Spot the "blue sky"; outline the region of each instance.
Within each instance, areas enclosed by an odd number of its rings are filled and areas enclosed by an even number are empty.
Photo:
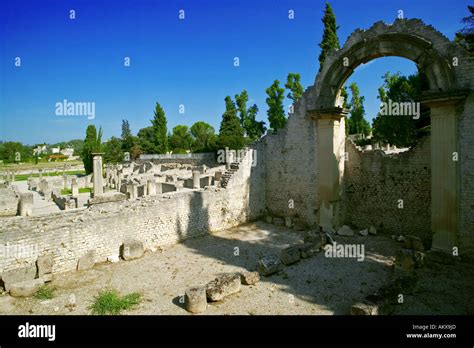
[[[300,72],[304,88],[313,84],[318,68],[319,44],[323,28],[321,21],[324,5],[322,0],[132,0],[103,1],[99,0],[2,0],[0,4],[0,140],[12,140],[32,144],[43,142],[52,143],[85,137],[85,127],[91,123],[103,127],[105,139],[120,135],[121,119],[128,119],[133,132],[150,125],[155,103],[160,102],[166,112],[169,129],[179,124],[191,125],[200,120],[210,123],[218,131],[226,95],[233,96],[245,89],[249,92],[250,104],[256,103],[260,110],[258,118],[266,121],[265,89],[277,78],[283,85],[289,72]],[[365,0],[360,1],[332,0],[331,4],[337,17],[341,46],[355,28],[368,28],[376,21],[394,22],[399,9],[403,10],[405,18],[420,18],[451,39],[462,26],[460,19],[467,15],[468,1],[411,0],[387,1]],[[393,57],[376,60],[358,68],[348,82],[356,81],[366,99],[367,118],[371,119],[378,109],[377,89],[382,83],[381,76],[387,71],[411,74],[417,70],[412,62]],[[55,103],[64,99],[80,102],[96,102],[96,118],[90,121],[84,116],[55,116]],[[185,10],[185,20],[178,19],[179,9]],[[130,57],[131,67],[124,67],[124,57]],[[296,13],[293,20],[287,19],[290,8]],[[15,67],[15,57],[21,57],[21,67]],[[240,57],[240,67],[234,67],[234,57]],[[76,19],[68,19],[71,8],[75,11]],[[185,114],[178,113],[180,104],[185,105]],[[285,100],[286,107],[291,103]]]

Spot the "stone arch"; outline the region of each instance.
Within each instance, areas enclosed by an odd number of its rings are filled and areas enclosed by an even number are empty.
[[[350,35],[342,49],[329,52],[321,70],[315,80],[314,89],[316,93],[313,109],[326,109],[341,106],[339,96],[341,87],[358,66],[380,57],[391,56],[397,56],[411,60],[417,65],[418,69],[426,74],[430,87],[430,93],[446,93],[460,88],[456,83],[455,75],[452,63],[453,56],[461,54],[447,38],[430,26],[426,26],[421,20],[412,19],[410,20],[398,20],[391,24],[387,24],[383,22],[377,22],[369,30],[362,30],[358,29]]]
[[[449,160],[454,152],[459,152],[457,109],[471,91],[472,72],[466,77],[461,77],[462,72],[456,73],[453,58],[464,61],[466,66],[471,66],[472,60],[464,50],[450,41],[431,26],[427,26],[419,19],[402,20],[398,19],[392,24],[377,22],[368,30],[358,29],[351,34],[342,48],[329,52],[313,86],[306,95],[308,107],[307,115],[315,120],[317,127],[319,201],[319,225],[338,226],[341,221],[341,194],[344,169],[344,145],[345,141],[344,122],[340,122],[348,113],[341,106],[340,90],[344,83],[359,65],[380,57],[389,56],[397,56],[409,59],[417,64],[418,69],[426,75],[429,85],[429,90],[423,92],[422,102],[430,107],[432,136],[431,149],[431,194],[432,198],[431,213],[431,227],[433,235],[433,248],[449,251],[458,244],[459,224],[459,164]]]

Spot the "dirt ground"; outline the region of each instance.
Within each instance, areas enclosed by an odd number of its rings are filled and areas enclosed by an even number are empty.
[[[156,252],[147,252],[141,259],[100,264],[87,271],[66,273],[55,276],[51,284],[55,289],[55,297],[50,300],[40,300],[33,298],[13,298],[6,294],[0,295],[0,314],[43,314],[78,315],[91,314],[90,306],[101,289],[114,288],[124,295],[136,291],[143,295],[143,302],[123,314],[159,314],[188,315],[181,300],[185,289],[192,286],[204,285],[221,273],[254,270],[260,257],[271,254],[279,254],[282,248],[302,241],[303,233],[260,222],[240,226],[215,234],[192,239]],[[255,286],[243,286],[239,293],[227,297],[221,302],[211,303],[203,314],[238,314],[251,315],[274,314],[314,314],[319,315],[348,314],[352,304],[375,292],[386,283],[390,276],[392,263],[400,245],[388,236],[370,236],[337,237],[337,243],[360,244],[365,245],[365,260],[361,262],[354,258],[329,258],[322,252],[287,267],[281,273],[262,278]],[[473,292],[473,284],[467,284],[473,273],[473,265],[466,266],[457,274],[445,266],[460,268],[458,263],[441,266],[436,275],[442,278],[443,290],[433,275],[433,265],[420,270],[421,286],[411,295],[407,294],[405,304],[391,306],[390,313],[397,314],[464,314],[473,310],[465,299]],[[70,294],[75,294],[77,306],[72,312],[66,307]],[[438,290],[430,290],[433,286]]]

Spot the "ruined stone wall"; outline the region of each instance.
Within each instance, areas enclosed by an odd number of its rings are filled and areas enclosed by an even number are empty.
[[[234,184],[225,189],[212,188],[202,191],[172,192],[161,197],[150,196],[136,200],[94,205],[90,208],[74,210],[34,217],[13,217],[0,219],[0,272],[21,267],[26,264],[34,263],[39,255],[52,254],[54,258],[53,273],[76,270],[78,259],[91,250],[95,250],[97,262],[105,262],[108,256],[117,255],[121,244],[127,239],[136,239],[142,242],[146,248],[151,249],[175,243],[190,237],[233,227],[257,218],[263,212],[265,204],[264,200],[263,167],[259,168],[243,165],[236,174],[240,177]]]
[[[267,207],[272,215],[284,217],[289,216],[293,217],[305,224],[310,225],[316,223],[316,212],[315,208],[319,206],[318,200],[317,167],[317,144],[316,125],[314,121],[306,115],[307,102],[306,93],[295,105],[295,111],[288,119],[286,126],[275,134],[269,134],[262,139],[265,149],[265,178]],[[289,208],[289,200],[294,201],[294,208]]]
[[[359,151],[351,140],[346,140],[346,151],[349,155],[345,165],[343,204],[345,223],[359,229],[363,229],[373,225],[382,233],[392,234],[415,235],[431,241],[431,221],[430,217],[431,205],[431,196],[430,137],[428,136],[420,140],[418,145],[406,152],[387,156],[382,150],[370,151]],[[403,209],[398,208],[399,199],[403,199]]]
[[[458,126],[459,141],[460,187],[460,222],[459,227],[460,241],[460,253],[474,253],[474,90],[474,59],[469,59],[463,56],[455,70],[459,84],[463,87],[471,90],[464,103],[460,103],[456,111],[456,116],[459,121]]]

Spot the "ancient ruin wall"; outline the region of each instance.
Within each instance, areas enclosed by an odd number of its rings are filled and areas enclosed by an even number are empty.
[[[316,212],[315,207],[319,206],[318,202],[317,165],[317,144],[316,123],[306,114],[307,102],[306,93],[295,105],[295,111],[288,119],[286,126],[275,134],[268,134],[262,141],[265,147],[265,185],[267,206],[271,214],[279,217],[290,216],[306,224],[311,225],[316,223]],[[290,199],[293,203],[293,208],[290,208]]]
[[[22,265],[34,263],[39,255],[52,254],[54,258],[53,273],[76,270],[78,259],[91,250],[95,251],[97,263],[106,261],[108,256],[117,255],[121,244],[128,239],[140,240],[148,250],[181,241],[187,238],[233,227],[257,218],[264,208],[264,200],[254,197],[264,197],[264,184],[258,180],[263,179],[263,173],[250,178],[252,170],[257,174],[259,169],[243,164],[237,173],[238,179],[226,189],[214,189],[172,193],[165,197],[151,196],[134,201],[128,201],[95,205],[90,208],[33,217],[13,217],[0,220],[0,272],[21,267]]]
[[[370,151],[360,151],[351,140],[346,140],[346,151],[349,155],[345,165],[343,203],[345,218],[345,223],[362,230],[372,225],[376,226],[379,232],[390,234],[415,235],[427,240],[431,241],[431,221],[430,217],[431,205],[431,196],[430,137],[425,137],[413,148],[408,151],[393,155],[387,155],[382,150]],[[399,199],[403,199],[403,209],[399,208]]]

